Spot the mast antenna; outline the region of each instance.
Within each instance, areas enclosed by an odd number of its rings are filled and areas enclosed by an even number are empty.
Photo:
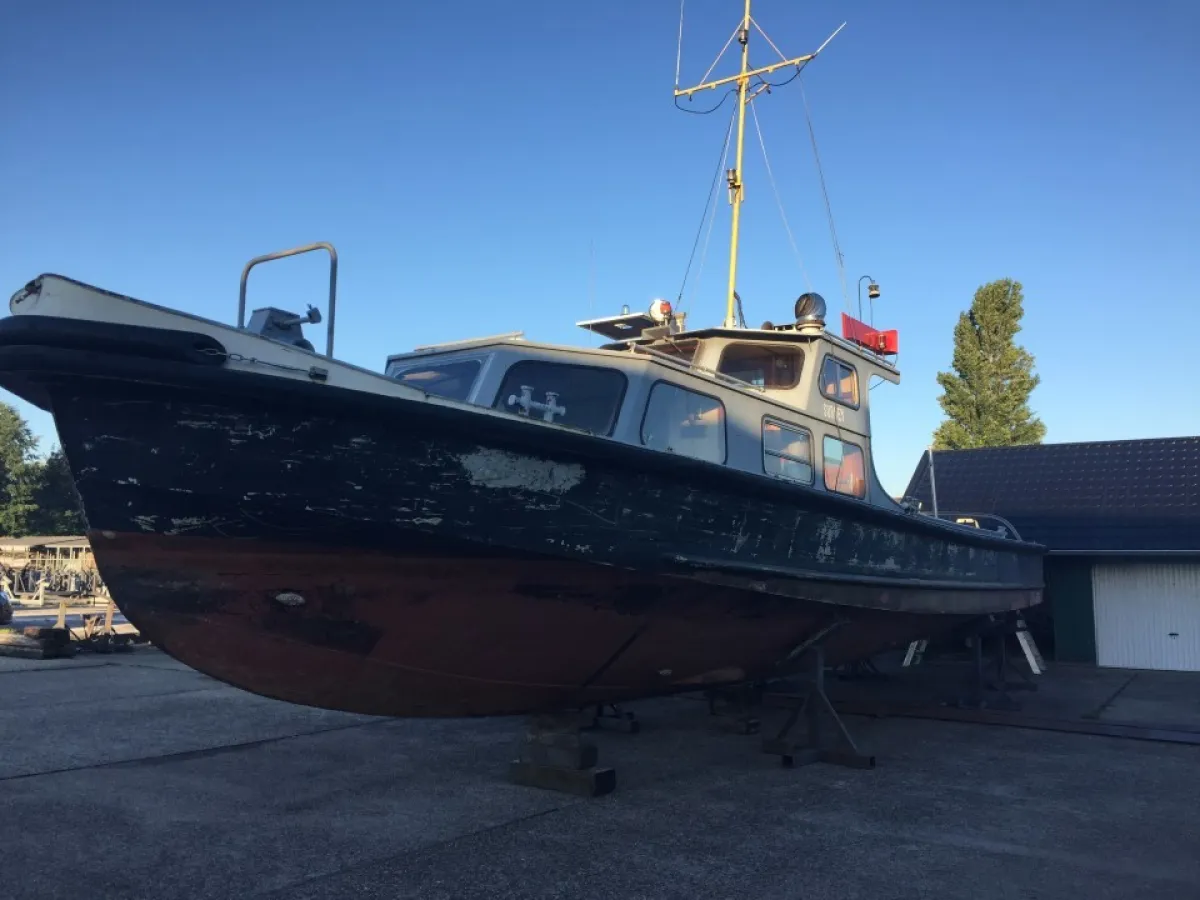
[[[795,67],[797,77],[805,65],[816,57],[845,26],[844,22],[813,53],[752,69],[749,62],[749,38],[752,25],[759,30],[770,45],[779,52],[773,43],[751,15],[751,0],[745,0],[744,11],[740,24],[703,77],[707,78],[735,37],[741,47],[741,63],[739,74],[700,83],[693,87],[681,89],[678,85],[683,31],[683,1],[680,10],[679,46],[674,94],[677,106],[680,97],[691,98],[699,92],[731,85],[730,91],[737,94],[737,123],[735,165],[726,174],[732,213],[726,313],[723,327],[730,328],[738,327],[737,269],[740,228],[740,211],[744,193],[743,170],[743,157],[746,111],[748,104],[764,90],[769,90],[773,85],[763,77],[773,72]],[[758,79],[763,85],[752,93],[750,88],[752,79]]]

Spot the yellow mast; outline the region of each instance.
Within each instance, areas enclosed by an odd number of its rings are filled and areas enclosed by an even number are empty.
[[[834,32],[816,52],[754,69],[749,69],[749,39],[751,24],[751,0],[745,0],[744,13],[737,35],[741,48],[741,66],[739,74],[707,82],[685,89],[675,88],[675,97],[689,97],[698,92],[736,83],[738,115],[735,167],[726,173],[732,210],[729,272],[728,277],[727,308],[724,327],[731,328],[736,327],[736,282],[740,225],[740,210],[743,199],[743,156],[746,107],[754,98],[749,92],[750,80],[788,67],[800,67],[817,56],[841,28]]]

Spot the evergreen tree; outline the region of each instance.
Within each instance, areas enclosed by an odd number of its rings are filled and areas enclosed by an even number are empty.
[[[56,447],[41,466],[35,496],[36,510],[30,520],[31,532],[44,535],[81,535],[87,531],[82,511],[82,507],[67,460],[61,449]]]
[[[31,521],[37,509],[36,496],[41,466],[35,456],[37,440],[17,410],[8,404],[0,403],[0,535],[21,536],[29,533]]]
[[[953,372],[939,372],[936,379],[945,393],[938,399],[947,417],[934,432],[934,449],[955,449],[1040,443],[1045,435],[1045,426],[1028,407],[1029,396],[1041,379],[1033,372],[1034,359],[1031,354],[1013,342],[1023,315],[1022,284],[1010,279],[1000,279],[977,289],[970,310],[960,315],[954,334]]]
[[[85,533],[86,529],[82,508],[66,458],[61,449],[55,447],[44,461],[36,456],[38,441],[27,424],[14,407],[0,402],[0,536],[55,535],[73,535]]]

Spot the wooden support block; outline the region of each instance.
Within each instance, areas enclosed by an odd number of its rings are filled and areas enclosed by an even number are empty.
[[[546,789],[588,797],[596,797],[608,794],[615,790],[616,782],[615,769],[592,767],[582,769],[536,764],[522,760],[514,760],[509,766],[509,779],[515,784]]]
[[[602,796],[613,791],[616,783],[614,769],[598,767],[598,748],[592,743],[584,739],[580,731],[580,717],[576,715],[535,715],[530,718],[517,743],[517,753],[509,768],[509,778],[513,783],[590,797]]]
[[[566,744],[556,746],[542,743],[531,743],[522,748],[520,759],[532,765],[581,770],[596,766],[598,759],[598,749],[593,745],[576,742],[572,745]]]
[[[23,634],[9,631],[0,633],[0,655],[13,657],[39,659],[69,658],[74,656],[75,647],[68,641],[64,643],[57,640],[29,637]]]

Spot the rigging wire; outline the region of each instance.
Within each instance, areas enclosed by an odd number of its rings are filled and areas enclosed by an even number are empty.
[[[755,19],[751,16],[751,22],[767,42],[775,51],[780,57],[782,61],[786,62],[788,58],[782,52],[766,33]]]
[[[757,76],[758,82],[767,86],[768,91],[772,88],[782,87],[796,79],[811,60],[811,58],[797,64],[796,70],[790,77],[783,81],[778,83],[770,81],[761,75]],[[782,60],[786,62],[787,58],[756,21],[752,17],[751,21],[754,26],[771,47],[772,47]]]
[[[734,116],[731,114],[724,140],[722,149],[707,197],[706,202],[693,244],[676,302],[682,309],[683,295],[704,227],[705,221],[708,217],[727,155],[734,120]]]
[[[802,257],[787,219],[784,207],[773,173],[769,159],[767,150],[754,103],[749,103],[750,109],[762,152],[766,171],[780,213],[784,228],[808,290],[813,290],[812,284],[803,261]]]
[[[705,82],[727,50],[734,39],[741,31],[741,22],[732,32],[720,51],[704,74],[699,80],[699,84]]]
[[[675,88],[678,89],[680,81],[681,60],[682,52],[682,44],[685,0],[681,0],[680,5],[680,11],[678,33],[677,56],[675,76]]]
[[[804,104],[806,120],[812,146],[821,189],[824,200],[834,253],[840,279],[845,306],[848,313],[852,311],[849,296],[845,272],[844,259],[837,236],[831,205],[821,164],[810,110],[803,84],[801,80],[800,91]]]
[[[701,281],[705,268],[707,253],[714,224],[716,220],[716,207],[714,206],[710,218],[707,232],[701,252],[700,265],[697,274],[695,285],[695,293],[699,293]],[[727,168],[728,164],[729,147],[727,142],[725,155],[722,161],[722,169]]]

